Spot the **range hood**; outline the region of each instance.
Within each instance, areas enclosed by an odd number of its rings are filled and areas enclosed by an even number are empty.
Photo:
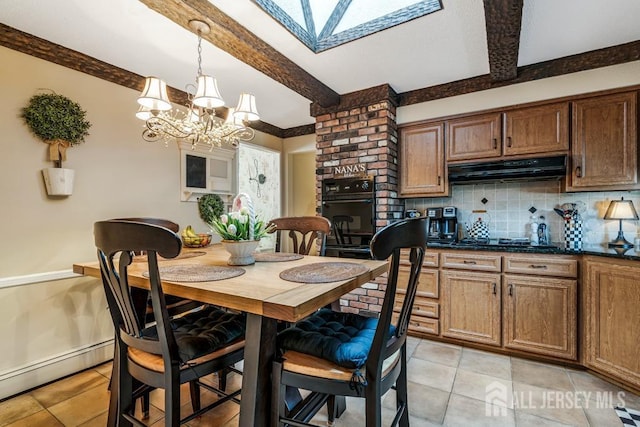
[[[548,179],[557,178],[565,176],[566,168],[566,156],[551,157],[515,160],[504,160],[488,162],[463,164],[453,164],[448,166],[448,175],[450,183],[472,183],[499,181],[505,182],[528,179]]]

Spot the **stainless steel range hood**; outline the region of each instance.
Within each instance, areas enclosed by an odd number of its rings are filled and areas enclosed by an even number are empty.
[[[505,182],[529,179],[552,179],[565,176],[566,168],[566,156],[551,157],[516,160],[504,160],[478,163],[458,164],[448,165],[448,172],[449,182],[454,184],[459,183],[474,183],[501,181]]]

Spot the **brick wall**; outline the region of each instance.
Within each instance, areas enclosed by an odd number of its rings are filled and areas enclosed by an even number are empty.
[[[320,213],[321,193],[321,183],[323,179],[339,177],[346,167],[355,170],[365,169],[363,173],[374,177],[376,190],[375,227],[378,229],[388,224],[390,219],[402,217],[403,203],[398,198],[397,127],[395,119],[396,104],[392,96],[374,103],[316,115],[316,190],[317,212]],[[386,283],[386,275],[343,297],[341,303],[343,311],[357,312],[362,311],[380,311]]]

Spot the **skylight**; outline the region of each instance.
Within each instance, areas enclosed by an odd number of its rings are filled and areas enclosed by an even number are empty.
[[[278,21],[310,49],[317,53],[372,34],[442,9],[441,0],[395,0],[391,1],[387,0],[254,0],[265,12]]]

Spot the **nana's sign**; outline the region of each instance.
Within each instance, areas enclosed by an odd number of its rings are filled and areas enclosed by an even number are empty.
[[[333,170],[333,174],[335,178],[346,177],[352,177],[365,176],[367,175],[366,170],[366,164],[352,164],[354,165],[334,166]]]

